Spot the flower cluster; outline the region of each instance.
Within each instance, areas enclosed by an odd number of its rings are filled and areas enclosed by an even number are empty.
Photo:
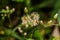
[[[39,20],[40,16],[37,12],[33,12],[31,14],[27,14],[28,13],[28,9],[27,8],[24,9],[24,11],[26,13],[26,15],[25,15],[21,19],[22,20],[22,23],[21,23],[24,27],[24,28],[20,26],[20,27],[18,27],[18,30],[21,34],[23,34],[24,36],[27,36],[28,35],[28,32],[27,32],[28,30],[26,30],[27,27],[29,29],[30,27],[33,27],[39,25],[40,26],[40,25],[43,25],[43,27],[47,28],[46,27],[50,27],[51,25],[54,25],[55,22],[52,20],[51,19],[48,21]],[[56,19],[58,15],[58,14],[55,14],[53,18]],[[43,34],[42,35],[44,34],[44,30],[42,31]],[[39,24],[41,24],[39,25]],[[25,30],[25,31],[24,30]]]
[[[13,13],[15,10],[15,8],[10,9],[9,6],[6,6],[6,10],[4,9],[1,10],[0,13],[2,13],[1,16],[7,16],[9,14]]]
[[[22,27],[18,27],[18,31],[21,33],[25,36],[27,35],[27,32],[25,32],[20,28]]]
[[[38,22],[40,17],[38,13],[37,12],[33,12],[33,13],[30,14],[32,15],[26,15],[22,17],[22,25],[25,25],[25,27],[29,27],[30,24],[30,26],[34,26],[38,25]]]

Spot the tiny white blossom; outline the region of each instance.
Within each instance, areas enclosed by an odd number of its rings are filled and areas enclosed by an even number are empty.
[[[25,31],[24,35],[26,36],[27,34]]]
[[[15,8],[13,8],[12,11],[15,11]]]
[[[27,29],[29,27],[27,23],[25,26]]]
[[[18,26],[18,31],[21,33],[24,31],[19,27]]]
[[[22,33],[23,31],[24,30],[20,30],[18,31]]]
[[[37,23],[33,23],[33,26],[39,25]]]
[[[18,30],[21,30],[20,26],[19,28],[18,26]]]
[[[44,21],[40,20],[40,24],[43,24],[43,22]]]
[[[34,19],[39,20],[39,18],[40,18],[38,13],[37,12],[33,12],[32,14],[31,12],[31,17]]]
[[[32,20],[32,25],[34,26],[38,25],[37,22],[37,20]]]
[[[25,27],[29,27],[27,26],[32,25],[34,26],[38,25],[39,21],[39,17],[40,18],[38,13],[37,12],[33,12],[31,15],[23,16],[22,19],[22,24],[26,26]],[[28,25],[26,25],[26,24],[27,24]]]
[[[10,7],[6,6],[6,9],[9,10],[9,8]]]
[[[28,20],[28,18],[24,16],[23,18],[22,16],[22,24],[27,24]]]

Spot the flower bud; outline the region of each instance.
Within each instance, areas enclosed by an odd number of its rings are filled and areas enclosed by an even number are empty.
[[[25,26],[27,29],[29,27],[27,23]]]
[[[50,20],[50,22],[49,20],[47,24],[51,24],[52,22],[52,20]]]
[[[2,30],[1,29],[0,34],[4,35],[6,33]]]
[[[4,14],[4,16],[7,16],[7,14]]]
[[[44,21],[40,20],[40,24],[43,24],[43,22]]]
[[[26,13],[28,13],[28,10],[26,6],[24,9],[25,14]]]
[[[15,8],[14,8],[10,10],[10,13],[13,13],[15,10]]]
[[[20,33],[24,32],[22,31],[24,30],[19,30]]]
[[[25,31],[24,35],[26,36],[27,34]]]
[[[12,11],[15,11],[15,8],[13,8]]]
[[[1,14],[1,16],[4,16],[4,14]]]
[[[18,30],[21,34],[23,31],[19,26]]]
[[[6,6],[6,9],[9,10],[9,8],[10,7]]]
[[[54,15],[54,19],[57,19],[58,15],[57,13]]]

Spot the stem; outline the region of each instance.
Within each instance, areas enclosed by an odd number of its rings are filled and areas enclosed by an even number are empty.
[[[8,14],[9,21],[10,23],[9,27],[12,27],[11,19],[10,18],[10,14]]]
[[[2,16],[2,17],[1,21],[4,22],[5,16]]]
[[[1,22],[1,26],[3,26],[3,21],[4,23],[5,16],[2,16]]]
[[[18,28],[19,27],[23,25],[18,25],[18,26],[14,28],[12,32],[14,33]]]

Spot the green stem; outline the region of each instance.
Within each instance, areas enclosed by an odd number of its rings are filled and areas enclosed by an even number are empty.
[[[12,27],[11,19],[10,18],[10,13],[8,16],[10,24],[9,27]]]
[[[19,25],[18,26],[14,28],[12,32],[14,33],[18,28],[19,27],[23,26],[21,24]]]
[[[5,16],[2,16],[1,22],[1,26],[3,26],[3,21],[4,23]]]

